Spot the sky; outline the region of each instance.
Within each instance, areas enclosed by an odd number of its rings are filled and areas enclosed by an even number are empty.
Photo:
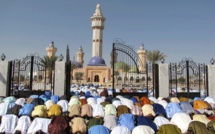
[[[53,41],[58,50],[56,54],[58,57],[61,53],[66,58],[66,49],[68,44],[70,51],[71,60],[75,57],[79,47],[82,46],[84,53],[84,65],[87,65],[92,55],[92,32],[90,19],[95,11],[96,5],[100,4],[103,15],[106,19],[103,34],[103,56],[108,66],[110,62],[110,53],[112,49],[112,45],[115,39],[119,38],[125,42],[125,45],[133,46],[137,51],[142,43],[146,50],[159,50],[166,55],[165,63],[175,62],[178,63],[184,58],[192,58],[194,62],[201,63],[210,64],[211,57],[215,59],[215,0],[134,0],[49,0],[0,0],[0,55],[5,54],[7,60],[21,59],[30,53],[38,53],[41,57],[46,55],[46,47]]]

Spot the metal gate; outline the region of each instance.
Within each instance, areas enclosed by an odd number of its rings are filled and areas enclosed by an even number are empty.
[[[198,97],[203,97],[207,94],[206,91],[206,68],[205,64],[198,64],[194,62],[191,58],[183,58],[178,64],[176,63],[170,63],[169,67],[170,75],[170,96],[185,97],[191,98]]]
[[[52,91],[54,82],[54,74],[53,76],[51,72],[52,77],[47,77],[47,70],[45,66],[41,63],[41,59],[39,55],[34,53],[35,54],[29,54],[24,58],[21,60],[18,59],[11,61],[11,65],[10,69],[11,73],[11,90],[9,94],[15,96],[19,96],[26,97],[30,95],[31,94],[37,94],[39,95],[44,93],[46,89]],[[49,78],[51,79],[46,79]]]
[[[149,65],[143,62],[139,56],[135,51],[133,46],[125,45],[125,43],[118,39],[114,41],[111,56],[111,61],[112,81],[112,89],[114,89],[115,90],[113,94],[115,96],[121,94],[119,95],[124,95],[135,96],[133,95],[140,96],[148,96],[149,88],[151,88],[152,82],[151,83],[152,78],[152,74],[149,73],[148,68],[150,68],[151,70],[151,65],[147,66]]]

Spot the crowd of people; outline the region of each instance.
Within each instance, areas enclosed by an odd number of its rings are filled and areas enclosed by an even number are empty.
[[[69,133],[76,134],[156,134],[215,134],[215,117],[214,112],[215,100],[211,97],[202,98],[196,97],[192,99],[184,97],[179,98],[175,97],[159,97],[159,98],[143,96],[139,97],[138,96],[120,95],[113,97],[112,91],[105,88],[82,86],[72,88],[70,95],[62,95],[64,96],[53,95],[48,91],[41,95],[32,95],[27,98],[16,98],[13,96],[4,97],[2,96],[0,100],[0,133],[6,133],[10,134],[14,133],[29,134],[39,133],[60,134],[65,134]]]

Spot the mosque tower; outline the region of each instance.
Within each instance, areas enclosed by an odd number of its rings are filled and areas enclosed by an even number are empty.
[[[47,56],[52,57],[50,56],[55,56],[56,51],[57,53],[57,49],[58,48],[54,47],[54,41],[52,41],[50,45],[49,43],[49,47],[46,48],[47,54]]]
[[[140,72],[145,72],[146,70],[146,50],[144,49],[144,45],[143,43],[140,47],[140,48],[137,52],[138,55],[140,60],[138,61],[139,69]]]
[[[77,61],[83,68],[84,59],[83,61],[84,55],[84,53],[82,47],[80,47],[76,55],[77,59]]]
[[[103,37],[103,33],[105,18],[104,18],[102,13],[101,11],[100,4],[97,4],[95,12],[91,18],[92,24],[93,35],[92,40],[92,57],[93,57],[97,56],[102,58],[102,47]]]

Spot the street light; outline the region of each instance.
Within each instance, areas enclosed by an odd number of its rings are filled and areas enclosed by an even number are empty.
[[[213,58],[210,60],[211,65],[212,64],[213,65],[215,61]]]
[[[160,60],[162,64],[166,61],[165,60],[163,56]]]
[[[62,54],[58,57],[59,61],[62,61],[64,57],[63,56]]]
[[[1,60],[4,61],[6,57],[5,54],[2,54],[1,56]]]

